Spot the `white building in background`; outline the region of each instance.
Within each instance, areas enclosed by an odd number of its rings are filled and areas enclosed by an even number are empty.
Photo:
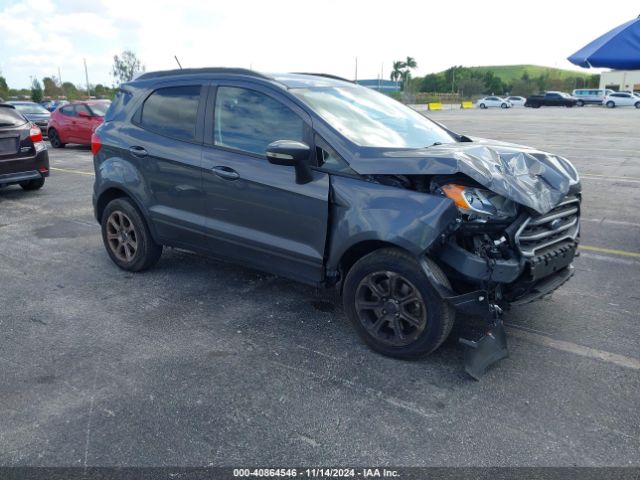
[[[600,73],[600,83],[599,88],[602,89],[609,88],[618,91],[640,91],[640,70],[614,70],[607,72]]]

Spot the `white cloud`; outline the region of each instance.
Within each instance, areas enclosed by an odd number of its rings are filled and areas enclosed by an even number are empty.
[[[87,59],[91,83],[112,83],[109,74],[113,55],[127,48],[135,51],[149,70],[175,68],[175,54],[185,67],[218,66],[252,67],[264,71],[322,71],[353,78],[357,55],[359,77],[376,78],[384,62],[385,78],[389,73],[392,60],[412,56],[418,60],[418,75],[441,70],[452,65],[477,65],[529,63],[572,68],[565,58],[597,36],[632,17],[636,5],[629,0],[620,0],[614,9],[578,9],[573,1],[567,3],[542,0],[533,7],[529,4],[494,0],[479,2],[470,0],[438,4],[418,0],[374,1],[327,0],[321,3],[301,0],[214,0],[209,2],[193,0],[27,0],[0,8],[0,67],[11,86],[28,86],[30,75],[41,76],[55,74],[59,66],[64,80],[84,83],[83,57]]]

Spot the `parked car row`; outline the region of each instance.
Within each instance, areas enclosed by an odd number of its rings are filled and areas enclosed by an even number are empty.
[[[640,109],[640,93],[628,92],[617,92],[607,89],[576,89],[570,94],[564,92],[554,91],[548,91],[543,94],[537,95],[532,95],[526,98],[519,96],[510,96],[505,98],[497,96],[490,96],[479,99],[476,103],[477,107],[482,109],[491,108],[500,108],[505,109],[518,106],[537,108],[544,106],[560,106],[569,107],[578,106],[580,107],[589,104],[603,105],[609,108],[628,106],[633,106]]]
[[[479,99],[476,103],[477,106],[482,109],[491,108],[501,108],[505,109],[517,106],[523,106],[526,99],[524,97],[516,96],[511,96],[504,98],[497,96],[489,96]]]

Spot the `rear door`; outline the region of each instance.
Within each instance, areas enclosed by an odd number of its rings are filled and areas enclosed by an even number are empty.
[[[319,282],[323,277],[324,254],[327,231],[328,214],[329,174],[314,170],[312,182],[300,185],[296,183],[294,168],[269,164],[265,155],[267,144],[277,140],[297,140],[308,144],[313,151],[312,125],[310,117],[284,95],[267,87],[239,82],[215,84],[216,92],[208,104],[203,155],[203,184],[205,196],[206,226],[212,241],[210,246],[217,254],[230,257],[254,267],[309,283]]]
[[[142,174],[145,190],[150,200],[149,215],[157,233],[165,244],[198,248],[203,240],[202,231],[204,227],[203,213],[203,194],[201,181],[202,127],[201,119],[203,115],[207,89],[199,82],[163,84],[150,93],[134,116],[131,127],[125,131],[126,153],[129,161],[137,165]]]

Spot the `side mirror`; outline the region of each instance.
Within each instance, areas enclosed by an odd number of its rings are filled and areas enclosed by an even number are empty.
[[[301,142],[289,140],[278,140],[268,145],[266,153],[267,158],[270,163],[283,166],[291,166],[295,167],[296,177],[296,183],[301,184],[307,183],[313,180],[309,166],[309,161],[311,150],[309,146]]]
[[[79,117],[88,118],[92,116],[88,113],[89,112],[84,111],[77,112]]]

